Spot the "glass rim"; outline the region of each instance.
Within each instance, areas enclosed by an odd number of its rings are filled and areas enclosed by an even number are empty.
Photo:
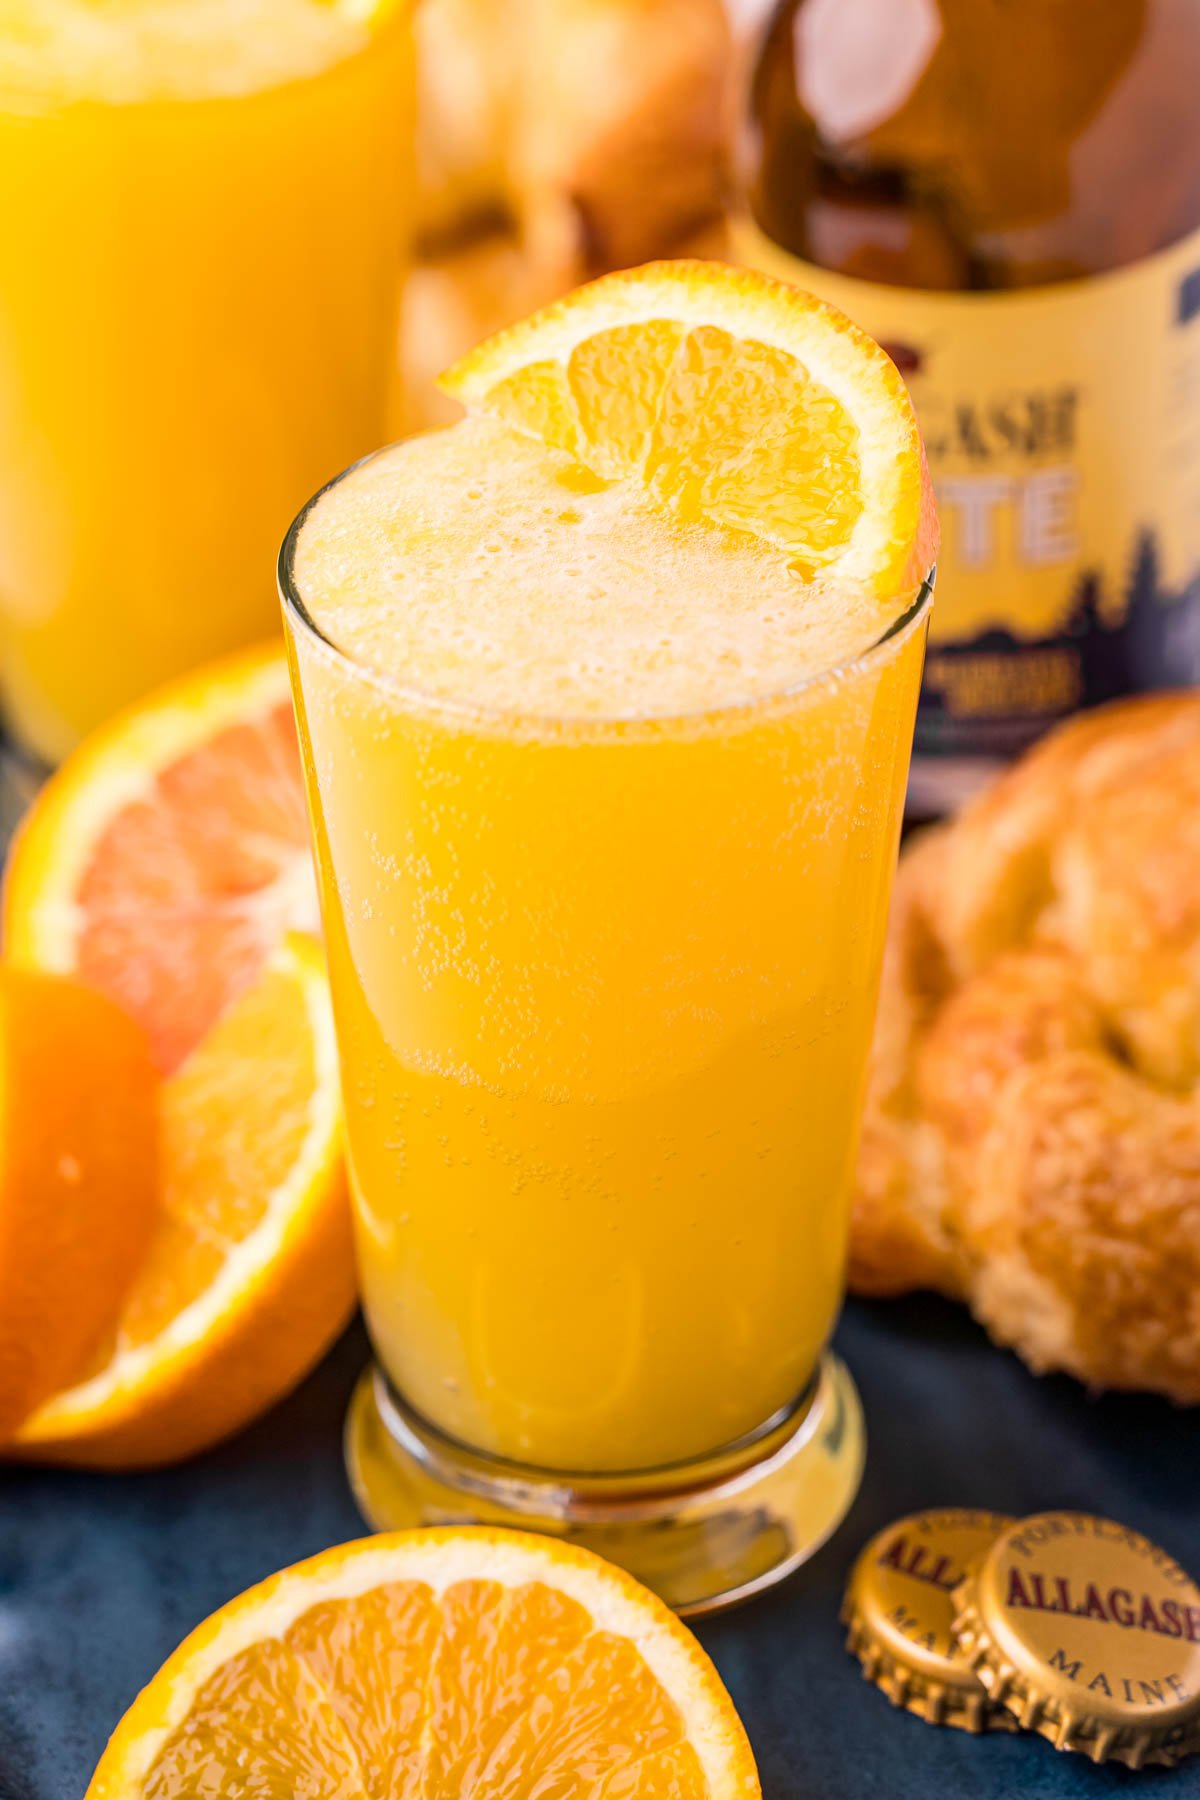
[[[300,593],[294,574],[295,553],[304,524],[318,503],[352,474],[398,447],[395,442],[373,450],[341,470],[315,492],[296,515],[283,538],[277,561],[277,589],[286,617],[356,678],[366,681],[409,715],[438,719],[449,724],[584,739],[643,731],[714,728],[760,717],[802,701],[808,693],[842,684],[875,661],[886,647],[923,621],[931,608],[937,567],[932,564],[904,609],[877,638],[852,657],[768,691],[725,704],[670,712],[630,712],[576,715],[547,714],[435,694],[414,683],[408,683],[342,647],[317,623]]]

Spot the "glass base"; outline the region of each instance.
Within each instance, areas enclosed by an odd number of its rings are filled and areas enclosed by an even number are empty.
[[[730,1606],[778,1582],[811,1556],[835,1530],[857,1493],[864,1461],[865,1433],[858,1393],[842,1361],[827,1351],[805,1396],[759,1431],[704,1460],[638,1474],[560,1475],[490,1458],[445,1437],[404,1403],[377,1367],[367,1368],[356,1389],[347,1418],[345,1446],[349,1477],[361,1511],[374,1530],[391,1530],[438,1524],[490,1524],[544,1533],[586,1546],[625,1568],[686,1617]]]

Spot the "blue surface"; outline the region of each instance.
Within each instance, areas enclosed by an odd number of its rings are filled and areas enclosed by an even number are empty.
[[[1009,1800],[1128,1794],[1183,1800],[1200,1798],[1200,1757],[1174,1771],[1099,1769],[1036,1740],[1004,1735],[973,1739],[896,1712],[866,1684],[843,1648],[837,1607],[848,1567],[865,1537],[905,1510],[953,1502],[1024,1513],[1056,1505],[1106,1511],[1149,1534],[1192,1570],[1200,1572],[1200,1413],[1181,1414],[1158,1402],[1120,1397],[1092,1401],[1067,1380],[1036,1381],[948,1305],[923,1301],[886,1306],[851,1305],[838,1340],[860,1384],[871,1436],[867,1480],[850,1518],[824,1553],[776,1593],[700,1629],[744,1717],[759,1759],[767,1800],[932,1800]],[[111,1727],[184,1633],[221,1603],[278,1567],[362,1532],[341,1471],[340,1426],[349,1392],[367,1349],[357,1326],[297,1394],[236,1440],[185,1468],[123,1479],[14,1469],[0,1474],[0,1800],[79,1800]]]

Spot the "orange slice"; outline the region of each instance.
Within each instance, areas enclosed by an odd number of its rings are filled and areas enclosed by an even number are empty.
[[[885,602],[910,596],[930,570],[937,550],[936,513],[920,435],[906,387],[889,357],[841,313],[797,288],[720,264],[680,261],[604,277],[482,344],[442,377],[442,387],[471,411],[489,413],[568,453],[602,479],[635,482],[684,519],[706,519],[785,548],[803,577],[822,574],[861,584]]]
[[[118,1727],[89,1787],[87,1800],[200,1800],[201,1796],[239,1793],[270,1800],[319,1795],[342,1800],[688,1800],[757,1800],[761,1792],[746,1734],[715,1671],[686,1628],[636,1581],[588,1552],[545,1539],[485,1529],[446,1529],[379,1537],[333,1549],[267,1580],[220,1610],[189,1637],[139,1697]]]
[[[190,1454],[237,1428],[296,1383],[343,1327],[354,1305],[354,1267],[342,1162],[336,1056],[323,958],[315,936],[291,930],[317,921],[299,761],[283,655],[274,649],[235,658],[170,686],[101,730],[66,763],[35,803],[14,849],[5,891],[6,949],[13,965],[80,974],[144,1027],[163,1077],[158,1094],[159,1159],[153,1234],[143,1261],[89,1364],[26,1419],[12,1449],[22,1456],[120,1467],[162,1462]]]
[[[31,1410],[80,1372],[110,1329],[150,1240],[156,1183],[156,1077],[143,1033],[114,1003],[71,980],[0,968],[0,1441],[9,1436]]]

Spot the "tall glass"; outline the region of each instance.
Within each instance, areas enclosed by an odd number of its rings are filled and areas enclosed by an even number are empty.
[[[118,8],[81,0],[12,0],[0,17],[0,706],[4,726],[27,755],[54,764],[97,722],[166,677],[279,628],[271,560],[298,498],[385,437],[409,173],[412,58],[408,0],[378,0],[374,8],[326,0],[138,0]]]
[[[380,1368],[360,1387],[347,1432],[351,1474],[368,1517],[382,1526],[452,1518],[506,1520],[572,1535],[624,1562],[684,1610],[698,1611],[777,1579],[829,1533],[856,1491],[864,1445],[856,1396],[844,1370],[825,1348],[842,1299],[852,1167],[924,648],[929,588],[861,661],[758,704],[672,720],[553,721],[440,704],[351,659],[313,625],[321,596],[297,592],[292,563],[302,515],[283,548],[281,579],[340,1045],[363,1301]]]

